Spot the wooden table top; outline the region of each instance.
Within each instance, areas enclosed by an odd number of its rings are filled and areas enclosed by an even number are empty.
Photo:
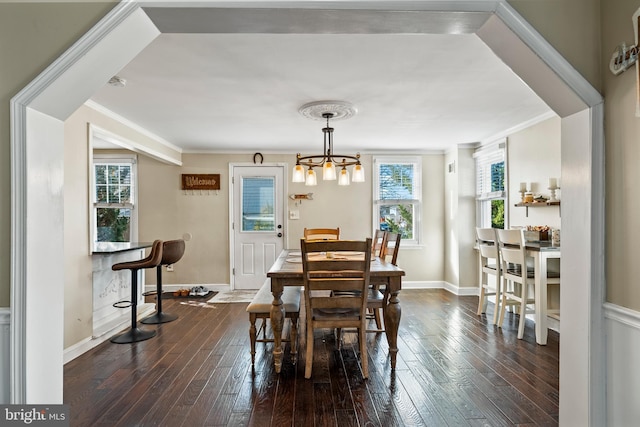
[[[284,250],[275,262],[267,274],[268,277],[283,278],[302,278],[302,269],[301,254],[299,250]],[[399,267],[376,258],[372,260],[370,274],[373,277],[405,276],[405,271]]]

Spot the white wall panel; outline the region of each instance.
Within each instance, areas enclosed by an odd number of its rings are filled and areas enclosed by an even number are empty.
[[[638,355],[640,355],[640,313],[608,302],[605,306],[605,320],[607,340],[606,350],[607,362],[607,426],[632,426],[637,425],[640,418],[640,374],[640,363],[638,363]]]

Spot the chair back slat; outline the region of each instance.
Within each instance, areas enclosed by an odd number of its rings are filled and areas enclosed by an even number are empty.
[[[477,227],[476,230],[476,236],[479,250],[482,257],[488,259],[492,259],[497,261],[499,258],[499,251],[497,243],[497,238],[496,229],[490,228],[481,228]]]
[[[527,276],[525,239],[522,229],[513,229],[509,230],[497,230],[499,244],[500,256],[502,261],[503,273],[507,279],[515,277],[526,280]]]
[[[387,231],[376,229],[374,235],[372,242],[372,257],[376,257],[380,256],[380,252],[382,248],[385,243]]]
[[[305,239],[310,240],[340,240],[340,228],[304,228],[303,235]]]
[[[397,261],[400,245],[401,237],[401,233],[387,232],[384,240],[383,245],[380,251],[379,257],[387,262],[389,262],[394,265],[397,265]]]

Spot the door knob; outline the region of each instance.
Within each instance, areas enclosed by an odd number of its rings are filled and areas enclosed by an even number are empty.
[[[282,233],[278,233],[277,236],[278,237],[282,237],[283,234]]]

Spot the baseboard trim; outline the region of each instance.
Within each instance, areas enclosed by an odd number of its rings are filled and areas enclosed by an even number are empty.
[[[65,349],[63,353],[63,364],[67,363],[109,339],[114,335],[130,326],[130,321],[124,321],[115,325],[111,325],[110,328],[102,331],[96,336],[88,337]],[[141,319],[151,314],[155,311],[155,304],[145,304],[138,307],[138,319]]]

